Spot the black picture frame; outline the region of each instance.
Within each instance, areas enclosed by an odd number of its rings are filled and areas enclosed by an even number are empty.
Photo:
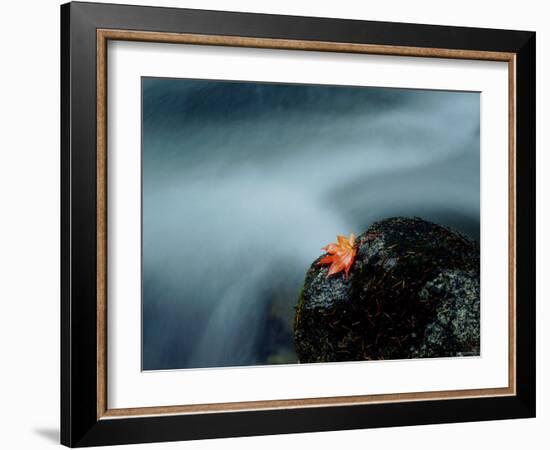
[[[303,17],[73,2],[61,6],[61,444],[73,447],[321,431],[534,417],[535,411],[535,85],[535,32]],[[97,139],[96,135],[97,113],[96,54],[98,29],[129,30],[361,44],[514,53],[516,57],[516,120],[515,134],[516,158],[516,366],[516,395],[509,396],[299,408],[133,417],[111,419],[98,417],[97,274]]]

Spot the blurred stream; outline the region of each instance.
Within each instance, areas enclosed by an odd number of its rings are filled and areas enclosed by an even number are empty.
[[[143,369],[162,369],[231,366],[295,361],[291,325],[294,306],[308,266],[322,253],[320,247],[334,240],[337,234],[361,233],[374,221],[396,215],[418,216],[457,229],[479,240],[479,108],[479,93],[184,80],[143,78]]]

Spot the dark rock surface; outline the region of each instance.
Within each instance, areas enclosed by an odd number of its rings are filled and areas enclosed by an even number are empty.
[[[357,255],[347,281],[342,272],[327,278],[328,266],[317,264],[321,257],[316,260],[307,272],[304,286],[297,304],[294,325],[294,333],[296,352],[301,363],[344,361],[464,356],[480,355],[480,287],[479,268],[480,260],[479,245],[462,234],[418,218],[397,217],[377,222],[356,239]]]

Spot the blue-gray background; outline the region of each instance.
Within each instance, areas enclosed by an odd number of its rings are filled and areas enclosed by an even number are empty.
[[[143,78],[143,144],[142,155],[143,185],[143,370],[249,365],[296,362],[292,339],[292,321],[295,303],[308,266],[322,253],[320,247],[334,240],[337,234],[362,233],[375,220],[397,215],[418,216],[459,230],[479,240],[480,153],[480,93],[357,87],[343,87],[177,79]]]

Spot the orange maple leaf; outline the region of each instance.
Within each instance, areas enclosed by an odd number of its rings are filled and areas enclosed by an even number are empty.
[[[319,261],[317,265],[330,264],[330,265],[327,277],[340,272],[344,269],[346,281],[347,280],[349,271],[355,259],[356,254],[355,241],[355,235],[351,233],[349,239],[341,235],[337,235],[337,243],[331,243],[324,247],[322,247],[328,254]]]

